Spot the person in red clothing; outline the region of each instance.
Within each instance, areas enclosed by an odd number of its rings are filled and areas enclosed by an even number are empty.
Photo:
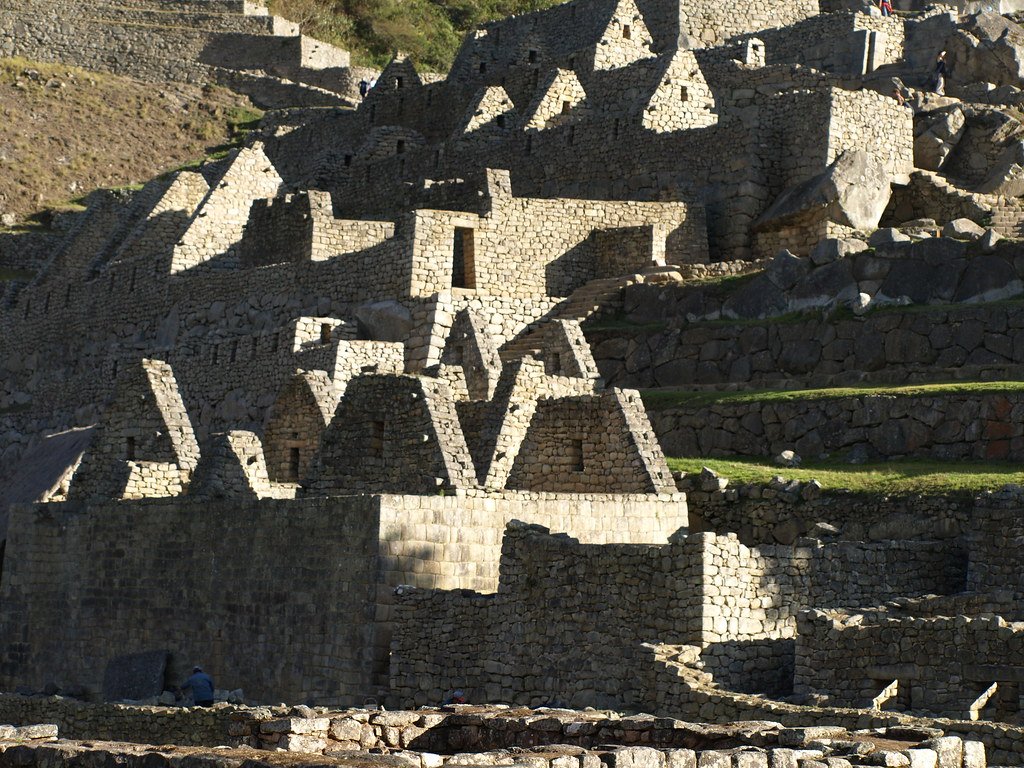
[[[890,0],[879,0],[879,6],[881,13],[883,17],[891,16],[893,13],[893,8]]]

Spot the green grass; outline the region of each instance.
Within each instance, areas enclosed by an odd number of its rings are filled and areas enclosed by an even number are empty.
[[[861,396],[917,397],[956,394],[975,394],[1012,393],[1024,391],[1024,381],[963,382],[881,387],[855,387],[802,390],[747,390],[734,392],[677,390],[671,389],[650,389],[641,391],[644,403],[649,410],[664,410],[675,407],[702,407],[717,403],[762,403],[836,399]]]
[[[731,457],[727,459],[709,458],[668,458],[670,469],[689,473],[698,472],[706,466],[735,483],[764,483],[778,475],[803,481],[818,480],[826,491],[845,490],[856,493],[904,495],[911,494],[929,495],[936,494],[967,496],[1008,484],[1024,484],[1024,468],[1019,462],[906,460],[852,465],[839,460],[808,462],[798,468],[779,467],[761,458]]]

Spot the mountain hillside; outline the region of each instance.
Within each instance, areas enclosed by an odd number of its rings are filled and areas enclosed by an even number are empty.
[[[427,70],[444,71],[450,66],[464,34],[478,23],[556,5],[557,0],[270,0],[269,7],[275,13],[299,23],[307,34],[350,50],[356,63],[381,67],[386,64],[393,52],[398,49],[410,54],[418,66]]]
[[[0,59],[0,215],[5,226],[49,208],[60,207],[96,188],[139,184],[158,174],[222,150],[236,138],[240,126],[260,117],[245,98],[223,89],[176,84],[156,85],[61,65],[43,64],[17,59]]]

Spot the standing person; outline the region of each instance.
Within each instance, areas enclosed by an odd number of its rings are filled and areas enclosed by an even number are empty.
[[[359,83],[359,91],[361,98],[365,98],[368,92],[370,86],[368,81],[366,79],[362,79]]]
[[[945,82],[948,72],[946,61],[946,51],[941,51],[937,57],[933,75],[933,91],[939,95],[944,95]]]
[[[893,10],[891,0],[879,0],[879,6],[882,16],[885,17],[891,16],[893,14]]]
[[[195,706],[208,707],[212,705],[214,701],[214,683],[212,678],[202,670],[200,666],[194,666],[191,675],[182,686],[182,690],[187,689],[191,689]]]

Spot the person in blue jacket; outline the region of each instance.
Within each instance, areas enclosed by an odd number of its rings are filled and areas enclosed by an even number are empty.
[[[202,670],[200,666],[194,666],[191,675],[182,686],[182,690],[189,689],[192,691],[193,700],[196,706],[207,707],[211,706],[214,701],[214,683],[212,678]]]

